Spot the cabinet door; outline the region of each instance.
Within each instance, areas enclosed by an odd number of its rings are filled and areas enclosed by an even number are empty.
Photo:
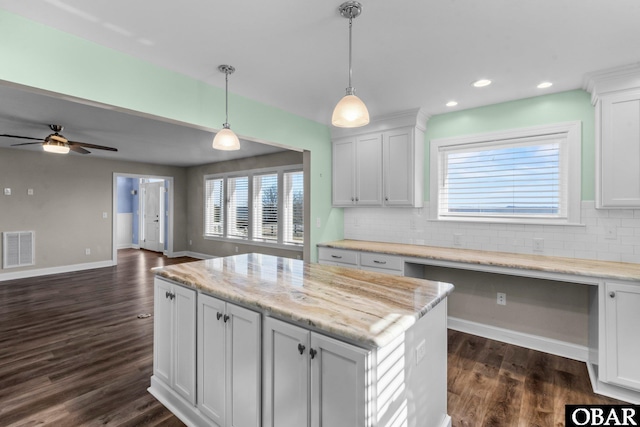
[[[334,339],[315,333],[311,333],[311,348],[316,352],[311,362],[311,427],[364,427],[366,420],[366,364],[368,351]]]
[[[209,296],[200,294],[198,300],[198,408],[220,426],[225,426],[225,412],[226,402],[225,395],[226,374],[225,341],[225,325],[224,320],[225,302]]]
[[[382,134],[375,134],[357,137],[356,142],[356,205],[361,206],[381,206],[382,204]]]
[[[227,352],[227,398],[226,418],[228,427],[257,427],[261,425],[261,396],[262,392],[261,371],[261,317],[259,313],[227,303],[226,312],[229,317],[227,324],[226,346]]]
[[[174,320],[173,331],[174,335],[173,350],[174,359],[173,364],[174,373],[172,387],[189,402],[195,406],[196,400],[196,294],[194,290],[185,288],[181,286],[173,286],[173,292],[175,296],[172,301],[174,305]]]
[[[414,203],[414,182],[416,178],[413,165],[414,161],[413,138],[412,129],[408,128],[384,133],[383,153],[384,163],[384,200],[386,205],[393,206],[412,206]]]
[[[598,149],[600,157],[599,170],[600,207],[640,207],[640,92],[639,90],[601,97],[601,138]]]
[[[332,197],[334,206],[352,206],[355,201],[355,138],[338,140],[333,143],[333,147],[332,154],[333,158],[332,167]]]
[[[606,355],[607,381],[640,391],[640,337],[638,331],[640,323],[640,286],[636,285],[617,283],[606,283],[605,308],[606,324],[605,328],[606,340]]]
[[[157,278],[154,281],[154,375],[164,381],[167,385],[171,385],[172,342],[173,306],[172,301],[168,296],[172,291],[172,284]]]
[[[264,416],[263,423],[264,427],[303,427],[309,425],[309,358],[308,354],[310,333],[303,329],[272,318],[266,317],[264,321],[263,357],[264,381]]]

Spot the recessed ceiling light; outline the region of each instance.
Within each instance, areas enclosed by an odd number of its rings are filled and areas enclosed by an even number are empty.
[[[446,106],[449,107],[453,107],[458,105],[459,104],[455,101],[450,101],[446,103]]]
[[[474,87],[484,87],[489,85],[493,82],[491,80],[485,79],[482,79],[475,81],[473,84]]]
[[[542,82],[536,86],[538,87],[536,88],[542,89],[551,87],[553,84],[553,83],[545,81],[546,82]]]

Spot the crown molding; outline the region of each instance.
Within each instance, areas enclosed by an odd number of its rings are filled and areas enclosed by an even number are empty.
[[[593,72],[585,74],[583,81],[583,89],[591,94],[591,101],[593,105],[596,105],[602,95],[608,93],[624,90],[640,88],[640,62]]]

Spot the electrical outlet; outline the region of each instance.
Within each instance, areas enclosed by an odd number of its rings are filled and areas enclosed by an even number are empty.
[[[6,196],[10,196],[11,194],[11,188],[4,188],[4,195]]]
[[[458,247],[462,246],[462,234],[458,233],[454,233],[453,238],[453,245],[457,247]]]
[[[102,212],[102,217],[103,219],[107,219],[108,217],[108,213],[106,212]]]
[[[86,248],[85,251],[85,255],[89,255],[91,254],[91,250],[90,248]]]
[[[506,305],[506,293],[502,293],[498,292],[497,295],[497,304],[500,305]]]
[[[412,230],[416,230],[416,221],[414,219],[410,219],[410,229]]]
[[[415,352],[416,350],[416,365],[419,364],[426,354],[426,344],[425,340],[422,340],[416,347]]]
[[[534,238],[533,241],[533,251],[536,252],[543,252],[544,250],[544,239],[542,238]]]
[[[235,246],[235,252],[238,253],[238,248],[239,247]]]
[[[316,218],[316,227],[319,228],[321,227],[321,218],[317,217],[319,218]]]

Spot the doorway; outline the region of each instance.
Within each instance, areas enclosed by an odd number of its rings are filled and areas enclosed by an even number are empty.
[[[174,210],[173,177],[155,176],[120,173],[113,173],[113,229],[112,246],[113,250],[112,261],[113,265],[117,265],[117,250],[121,248],[140,248],[162,253],[170,257],[173,256],[173,218]],[[129,215],[121,213],[123,201],[129,199]],[[122,241],[123,237],[128,240],[124,245]],[[127,186],[122,184],[128,182]]]

